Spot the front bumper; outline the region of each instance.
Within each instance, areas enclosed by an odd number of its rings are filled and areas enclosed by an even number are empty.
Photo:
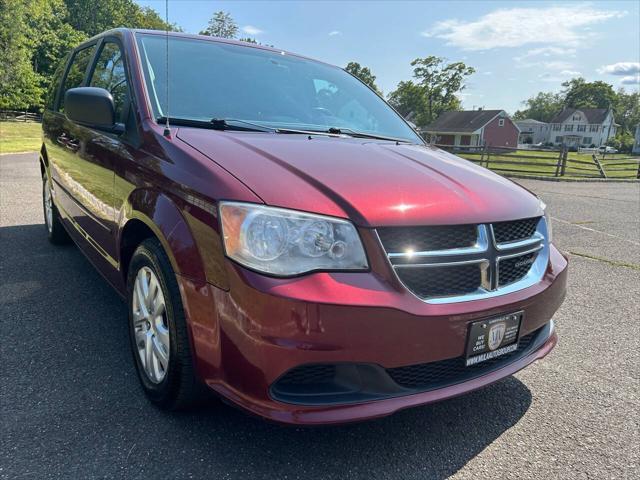
[[[190,329],[198,374],[203,381],[225,398],[247,410],[275,421],[294,424],[323,424],[340,423],[384,416],[405,408],[441,400],[468,392],[510,375],[546,355],[556,344],[557,336],[550,326],[551,318],[563,301],[566,288],[566,259],[552,246],[549,265],[541,282],[524,290],[489,299],[441,305],[426,304],[404,290],[386,282],[383,275],[355,273],[319,273],[293,279],[272,279],[250,272],[231,262],[226,263],[231,290],[224,291],[207,284],[197,285],[184,278],[179,278]],[[469,323],[479,319],[520,310],[525,311],[520,336],[540,331],[542,336],[533,348],[484,374],[428,391],[374,392],[369,397],[355,398],[338,397],[332,402],[303,402],[274,394],[273,386],[280,377],[293,368],[308,364],[363,364],[376,366],[385,370],[461,357],[465,347]]]

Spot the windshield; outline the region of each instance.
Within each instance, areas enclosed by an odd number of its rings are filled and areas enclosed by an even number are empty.
[[[242,120],[275,127],[325,131],[330,128],[345,129],[382,136],[399,138],[418,143],[423,143],[400,117],[374,92],[340,68],[282,53],[218,42],[169,36],[169,117],[209,121],[214,118]],[[167,116],[166,36],[137,33],[138,43],[150,98],[156,117]]]

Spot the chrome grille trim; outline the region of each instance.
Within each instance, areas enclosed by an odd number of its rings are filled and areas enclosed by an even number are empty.
[[[397,280],[414,296],[422,301],[432,304],[446,304],[486,299],[508,294],[533,286],[541,280],[547,267],[549,259],[549,246],[547,225],[544,217],[540,217],[535,231],[532,237],[511,242],[497,243],[491,224],[478,224],[478,239],[475,245],[465,248],[419,252],[387,252],[377,232],[376,236],[389,261]],[[476,291],[464,294],[423,298],[415,294],[410,287],[404,283],[398,274],[397,269],[457,266],[478,263],[482,266],[482,283]],[[501,260],[527,255],[533,253],[537,254],[527,273],[521,279],[499,287],[499,265]]]
[[[387,257],[393,262],[393,259],[400,258],[404,259],[411,258],[432,257],[466,255],[483,252],[487,250],[489,243],[486,226],[484,225],[477,225],[477,241],[473,246],[460,248],[439,250],[412,252],[401,252],[387,253]]]

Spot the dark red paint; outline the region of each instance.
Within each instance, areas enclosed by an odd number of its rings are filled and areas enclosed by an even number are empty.
[[[373,233],[372,226],[484,223],[542,215],[537,198],[510,181],[436,148],[370,140],[201,130],[190,128],[172,128],[169,139],[151,117],[132,31],[116,30],[106,34],[122,43],[135,106],[133,114],[138,138],[134,142],[73,124],[62,113],[47,111],[44,116],[44,143],[41,156],[42,167],[53,180],[55,204],[61,207],[66,228],[89,259],[119,293],[124,295],[129,243],[141,229],[155,234],[166,250],[177,275],[190,331],[195,361],[201,379],[220,394],[245,409],[280,422],[316,424],[344,422],[387,415],[398,410],[464,393],[505,377],[547,354],[556,343],[555,332],[538,351],[491,374],[457,385],[425,393],[354,405],[304,407],[273,401],[268,392],[272,382],[290,368],[304,363],[354,361],[392,367],[434,361],[462,355],[468,325],[473,320],[505,312],[525,310],[524,334],[546,324],[564,299],[567,261],[552,245],[549,265],[543,280],[530,288],[494,298],[447,305],[426,304],[399,285]],[[371,272],[345,273],[314,273],[290,279],[275,279],[246,270],[224,257],[216,205],[221,199],[260,203],[348,218],[358,226],[369,260]],[[77,225],[94,240],[94,244],[79,234]]]

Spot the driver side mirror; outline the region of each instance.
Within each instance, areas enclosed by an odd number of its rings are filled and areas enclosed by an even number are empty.
[[[102,88],[92,87],[77,87],[66,91],[64,99],[64,110],[67,117],[71,120],[85,126],[113,133],[124,133],[124,125],[115,121],[115,109],[112,95],[106,90]]]

